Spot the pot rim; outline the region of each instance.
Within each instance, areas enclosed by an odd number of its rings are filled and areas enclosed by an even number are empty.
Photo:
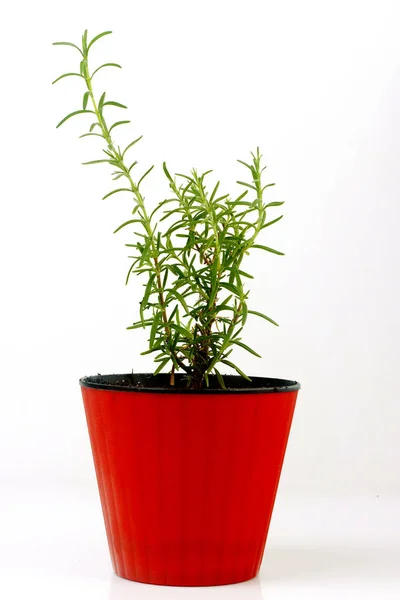
[[[301,386],[297,381],[277,378],[257,377],[251,377],[253,386],[248,388],[248,383],[245,379],[238,375],[223,375],[224,379],[228,385],[237,385],[237,387],[230,387],[226,389],[216,388],[205,388],[198,390],[190,390],[184,387],[159,387],[155,384],[168,381],[169,375],[164,373],[156,376],[150,373],[133,373],[129,374],[115,374],[88,376],[80,378],[79,383],[82,388],[87,388],[111,391],[118,391],[128,393],[185,394],[190,395],[194,394],[213,395],[276,393],[291,392],[298,391]],[[121,378],[137,384],[137,388],[117,383]],[[154,385],[144,387],[142,382],[148,382],[149,378],[154,380]],[[176,374],[175,377],[177,381],[181,380],[184,374]],[[216,381],[216,376],[210,376],[211,381]],[[240,381],[241,386],[238,385]]]

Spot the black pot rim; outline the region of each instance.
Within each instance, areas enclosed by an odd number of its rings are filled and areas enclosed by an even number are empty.
[[[164,387],[169,378],[169,374],[162,374],[155,376],[150,373],[139,373],[137,374],[117,374],[88,376],[83,377],[78,381],[81,387],[101,390],[118,391],[133,393],[182,394],[215,394],[219,395],[240,394],[257,394],[291,392],[298,391],[301,386],[297,381],[276,378],[256,377],[251,377],[252,383],[250,387],[248,381],[238,375],[224,375],[224,380],[229,387],[227,389],[215,388],[204,388],[200,390],[189,390],[184,387]],[[128,382],[137,384],[137,387],[116,383],[124,379]],[[177,383],[181,382],[184,374],[176,374],[175,378]],[[211,381],[216,382],[216,376],[209,376]],[[164,386],[160,385],[164,381]],[[146,387],[142,384],[147,383]]]

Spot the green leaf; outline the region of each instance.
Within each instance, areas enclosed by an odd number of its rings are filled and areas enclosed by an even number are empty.
[[[98,105],[98,108],[101,113],[101,111],[105,100],[106,92],[103,92],[103,93],[100,98]]]
[[[226,282],[220,282],[220,286],[230,291],[236,295],[236,296],[240,297],[240,291],[237,287],[230,283]]]
[[[248,190],[245,190],[242,194],[238,196],[235,200],[229,203],[232,206],[236,205],[238,203],[248,194]]]
[[[138,163],[138,161],[134,161],[130,166],[128,169],[129,174],[133,167],[135,167]]]
[[[82,165],[89,165],[103,163],[109,163],[109,160],[105,159],[101,159],[99,160],[98,160],[83,162]]]
[[[179,177],[181,177],[187,180],[193,184],[196,182],[190,177],[184,174],[179,173],[175,174]]]
[[[181,304],[186,312],[187,313],[189,313],[189,309],[187,304],[183,296],[178,292],[174,289],[170,289],[168,292],[167,298],[171,295],[175,297]]]
[[[169,323],[173,321],[175,315],[178,309],[178,305],[176,304],[172,312],[169,317],[168,321]]]
[[[135,265],[135,262],[133,262],[128,271],[125,282],[125,285],[127,285],[129,281],[130,276]]]
[[[158,328],[161,318],[161,314],[159,311],[155,316],[153,320],[153,323],[150,332],[150,336],[149,343],[151,349],[154,345],[155,340]]]
[[[234,369],[240,375],[247,380],[251,382],[251,380],[238,366],[231,362],[225,359],[221,359],[221,362]]]
[[[266,185],[262,188],[262,192],[263,191],[269,187],[271,187],[275,186],[275,183],[271,183]]]
[[[241,347],[250,353],[259,358],[261,358],[261,355],[259,354],[254,350],[242,342],[241,341],[233,340],[232,344],[233,343]]]
[[[257,244],[255,244],[250,247],[264,250],[278,255],[284,255],[284,253],[266,246]]]
[[[235,309],[233,307],[225,303],[217,306],[216,305],[215,311],[216,313],[222,311],[233,311],[234,313]]]
[[[149,349],[140,353],[141,356],[147,355],[155,352],[161,349],[162,347],[162,345],[158,344],[159,345],[155,345],[152,349]],[[159,354],[158,356],[160,356]]]
[[[124,105],[118,102],[112,101],[106,101],[108,102],[104,102],[102,106],[115,106],[120,108],[127,109],[127,106]]]
[[[255,277],[250,274],[242,270],[239,270],[238,273],[244,277],[250,278],[251,279],[255,279],[253,278]]]
[[[139,180],[137,184],[137,187],[139,187],[141,183],[149,173],[153,170],[154,166],[153,164],[153,166],[149,168]]]
[[[139,211],[140,206],[137,204],[136,204],[133,209],[131,214],[133,215],[137,212]]]
[[[144,319],[144,309],[145,311],[150,296],[152,292],[153,283],[155,279],[156,275],[155,273],[152,273],[149,278],[148,282],[147,282],[144,294],[142,300],[140,304],[140,315],[143,323]]]
[[[157,375],[168,363],[170,360],[170,358],[169,357],[160,362],[160,363],[154,372],[153,375]]]
[[[116,63],[106,63],[100,66],[93,72],[91,77],[93,78],[94,75],[101,69],[105,67],[111,67],[122,68],[121,65],[120,65]]]
[[[150,221],[151,221],[155,213],[162,208],[165,204],[170,202],[172,201],[176,201],[176,199],[168,200],[161,201],[152,212],[150,216]],[[168,211],[163,211],[164,213]],[[160,221],[162,220],[164,219],[160,219]]]
[[[146,319],[148,320],[136,322],[132,325],[127,327],[127,329],[131,330],[141,328],[143,327],[144,328],[153,324],[153,319]]]
[[[213,291],[213,292],[210,297],[209,306],[211,306],[214,302],[216,296],[218,292],[217,275],[218,277],[218,265],[217,260],[213,260],[210,267],[210,271],[211,287]]]
[[[238,339],[238,337],[241,333],[243,329],[243,327],[240,327],[234,334],[231,339],[233,340],[234,339]]]
[[[173,179],[168,170],[166,164],[166,162],[163,162],[163,170],[166,176],[170,182],[173,182]]]
[[[168,267],[172,272],[174,275],[182,279],[184,283],[185,279],[186,279],[184,274],[180,268],[176,265],[168,265]]]
[[[164,291],[165,290],[169,274],[169,270],[167,269],[165,269],[165,271],[161,287]],[[157,248],[158,252],[160,250],[161,240],[161,235],[162,234],[158,233],[157,242]]]
[[[280,206],[284,204],[284,202],[282,201],[280,202],[271,202],[265,205],[265,208]]]
[[[113,190],[105,195],[102,199],[103,200],[107,198],[116,193],[123,192],[131,192],[132,194],[132,190],[128,188],[118,188],[120,189]],[[108,162],[107,160],[106,162]]]
[[[223,377],[219,371],[214,366],[214,371],[217,377],[218,382],[220,386],[222,389],[226,389],[225,383]]]
[[[82,46],[84,55],[87,55],[88,48],[87,43],[87,35],[88,31],[86,29],[82,37]]]
[[[247,320],[248,310],[247,304],[243,301],[242,302],[242,325],[246,325],[245,324]]]
[[[97,126],[101,128],[100,124],[98,122],[94,122],[96,123],[93,123],[90,127],[89,131],[92,132],[95,127]]]
[[[239,159],[237,159],[237,163],[238,162],[243,165],[247,167],[247,168],[253,172],[254,171],[254,167],[243,161]]]
[[[120,121],[115,123],[110,127],[109,132],[110,132],[116,127],[120,125],[127,124],[128,124],[132,121],[126,120],[124,121]]]
[[[79,47],[72,43],[68,42],[56,42],[51,45],[62,45],[74,47],[76,49],[83,55],[82,51]]]
[[[237,181],[238,184],[249,188],[255,190],[257,193],[257,188],[253,185],[250,184],[242,181]]]
[[[104,136],[101,134],[95,133],[89,132],[91,133],[86,133],[80,136],[79,135],[79,139],[90,136],[94,136],[103,138],[104,140]]]
[[[112,31],[106,31],[97,35],[92,39],[87,48],[87,52],[95,42],[104,36],[108,35],[112,33]]]
[[[270,226],[279,221],[283,218],[283,215],[282,215],[277,218],[265,224],[260,228],[263,229]]]
[[[122,155],[122,157],[123,159],[125,155],[128,150],[134,145],[141,140],[143,136],[140,136],[140,137],[136,139],[129,144],[128,145],[125,149]]]
[[[187,329],[176,323],[169,323],[170,328],[173,329],[177,331],[185,338],[193,339],[193,336],[191,332]],[[177,319],[178,317],[178,313],[179,311],[177,309]]]
[[[82,110],[75,111],[69,114],[60,121],[56,127],[57,128],[58,128],[65,122],[72,117],[79,114],[83,114],[83,113],[87,114],[91,113],[94,114],[94,111],[90,110]]]
[[[83,110],[87,110],[86,109],[88,103],[89,95],[89,91],[88,91],[84,93],[83,100]]]
[[[66,77],[73,76],[81,77],[82,79],[82,75],[78,73],[65,73],[57,78],[57,79],[52,82],[52,84],[54,84],[62,79]]]
[[[210,197],[210,201],[211,203],[214,199],[220,184],[220,182],[218,181],[214,188],[212,193]]]
[[[279,326],[277,322],[276,322],[266,315],[260,312],[252,310],[248,310],[248,313],[253,315],[258,316],[268,321],[276,326]]]
[[[118,227],[113,233],[116,233],[126,226],[130,224],[141,222],[139,223],[143,222],[139,219],[133,219],[127,221]]]
[[[169,235],[180,229],[182,229],[182,221],[181,221],[170,227],[167,233],[167,234],[164,234],[164,236]],[[186,238],[188,236],[185,234],[182,236]]]

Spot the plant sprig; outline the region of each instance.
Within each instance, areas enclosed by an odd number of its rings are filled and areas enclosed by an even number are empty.
[[[94,115],[95,120],[81,137],[96,136],[104,140],[103,157],[82,164],[108,163],[113,167],[112,178],[126,182],[106,194],[103,199],[118,193],[129,192],[134,202],[131,218],[119,226],[114,232],[133,225],[135,241],[126,245],[133,249],[132,262],[126,278],[127,284],[132,273],[147,276],[143,296],[140,304],[139,319],[127,329],[149,328],[149,348],[141,354],[155,354],[155,375],[168,367],[170,374],[170,385],[174,385],[176,371],[184,371],[189,389],[197,389],[209,384],[209,374],[215,374],[221,387],[225,387],[224,379],[218,368],[219,364],[227,365],[244,378],[250,379],[229,357],[236,346],[258,357],[258,353],[242,341],[241,333],[249,315],[255,315],[277,325],[270,317],[248,307],[249,292],[242,281],[253,276],[242,269],[242,260],[254,248],[281,255],[282,253],[267,246],[254,243],[261,231],[280,220],[282,216],[267,222],[267,210],[284,202],[264,202],[264,191],[273,184],[262,185],[262,174],[266,167],[261,164],[262,157],[258,149],[251,155],[251,163],[239,161],[249,172],[249,181],[237,181],[244,191],[233,199],[227,194],[220,194],[220,182],[209,188],[207,182],[210,171],[199,173],[195,168],[188,174],[171,175],[165,162],[163,168],[172,196],[160,202],[150,215],[147,211],[141,186],[154,167],[153,165],[136,179],[132,173],[138,162],[128,160],[128,155],[142,137],[136,138],[122,150],[113,140],[114,129],[131,122],[122,119],[109,125],[104,113],[108,106],[126,110],[125,105],[107,98],[104,91],[99,98],[95,96],[92,84],[94,75],[107,66],[121,68],[118,63],[104,63],[90,73],[88,59],[90,50],[94,43],[112,32],[106,31],[97,35],[89,42],[86,30],[82,36],[81,47],[69,42],[56,42],[55,45],[71,46],[80,53],[79,73],[66,73],[57,78],[54,83],[71,76],[83,78],[86,87],[82,101],[82,107],[70,113],[57,124],[58,128],[72,117],[83,114]],[[160,222],[167,223],[166,230],[162,233],[157,229]]]

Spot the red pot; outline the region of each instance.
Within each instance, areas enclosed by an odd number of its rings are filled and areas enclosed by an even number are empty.
[[[180,586],[204,586],[236,583],[255,577],[259,571],[276,494],[299,386],[296,382],[253,377],[252,388],[240,389],[239,382],[246,381],[236,376],[226,376],[226,384],[236,389],[197,392],[170,388],[127,388],[114,382],[131,379],[132,375],[86,377],[80,381],[112,562],[115,572],[121,577],[145,583]],[[139,384],[150,376],[135,375]],[[165,384],[164,375],[151,380]]]

